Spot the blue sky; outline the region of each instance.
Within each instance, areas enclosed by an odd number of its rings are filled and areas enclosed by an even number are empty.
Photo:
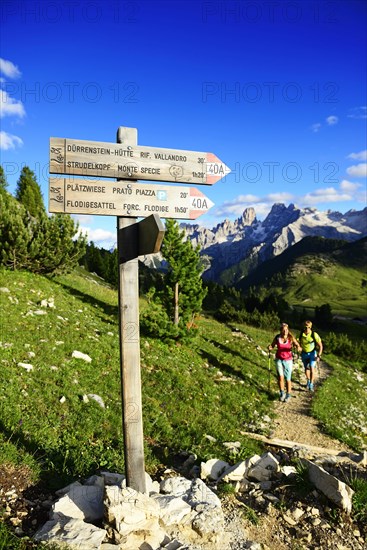
[[[258,217],[263,219],[274,202],[335,210],[362,209],[366,204],[366,45],[367,3],[359,0],[304,1],[210,0],[123,0],[119,1],[81,0],[3,0],[1,7],[1,161],[7,177],[10,192],[14,193],[21,169],[25,164],[35,172],[47,205],[48,197],[48,153],[50,136],[115,143],[118,126],[138,128],[138,143],[145,146],[213,152],[233,171],[213,186],[201,186],[201,190],[216,204],[210,211],[195,221],[210,228],[227,218],[235,220],[246,207],[254,206]],[[107,247],[116,241],[116,218],[112,216],[80,216],[80,225],[97,245]]]

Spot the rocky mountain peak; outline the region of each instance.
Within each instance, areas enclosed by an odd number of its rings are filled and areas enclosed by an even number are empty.
[[[202,253],[208,257],[209,268],[204,272],[204,278],[220,282],[224,273],[242,262],[248,264],[251,257],[251,265],[256,265],[281,253],[307,236],[315,236],[353,241],[363,237],[367,235],[367,208],[363,211],[350,211],[345,214],[337,212],[322,212],[314,208],[305,208],[301,209],[292,203],[287,206],[282,203],[275,203],[266,218],[262,221],[256,220],[256,213],[254,208],[246,208],[241,217],[234,222],[226,220],[211,230],[198,229],[195,233],[187,236],[192,240],[194,245],[200,244]],[[236,269],[237,273],[241,273],[241,269]],[[230,277],[226,276],[227,285]]]

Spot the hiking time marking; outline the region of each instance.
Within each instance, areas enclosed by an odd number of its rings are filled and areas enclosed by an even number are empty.
[[[212,185],[230,173],[230,169],[213,154],[208,153],[148,147],[137,145],[126,145],[115,143],[87,141],[61,138],[50,138],[50,172],[54,174],[85,175],[101,177],[172,182],[179,183],[190,183],[204,185]]]
[[[49,178],[49,211],[55,213],[126,216],[127,217],[146,217],[156,213],[162,218],[195,219],[204,214],[215,204],[197,188],[171,185],[137,183],[128,181],[90,180],[71,178]]]

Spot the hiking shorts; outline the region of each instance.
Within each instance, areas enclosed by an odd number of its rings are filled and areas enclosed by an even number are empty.
[[[275,362],[278,375],[285,378],[285,380],[290,381],[291,379],[292,372],[293,362],[292,360],[288,360],[276,359]]]
[[[314,350],[310,352],[306,352],[302,351],[301,356],[301,357],[305,370],[316,368],[316,364],[317,354],[316,350]]]

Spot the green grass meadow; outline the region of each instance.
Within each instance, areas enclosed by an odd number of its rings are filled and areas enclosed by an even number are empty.
[[[122,425],[117,293],[100,279],[80,270],[66,276],[50,279],[25,272],[13,272],[2,270],[0,274],[0,300],[1,322],[0,345],[0,464],[29,465],[36,481],[43,480],[50,489],[58,488],[73,480],[92,474],[101,469],[124,472],[124,453]],[[200,461],[215,457],[235,462],[262,450],[260,443],[241,434],[246,431],[255,431],[267,434],[271,431],[275,400],[278,395],[274,368],[269,363],[266,348],[272,339],[273,332],[240,325],[226,326],[204,315],[198,320],[199,334],[190,344],[170,344],[141,335],[141,361],[144,434],[146,469],[152,476],[161,466],[172,464],[177,453],[184,451],[195,453]],[[313,411],[331,435],[345,441],[357,451],[367,448],[367,377],[353,364],[341,364],[335,356],[327,359],[334,368],[333,374],[315,396]],[[223,443],[238,440],[241,444],[239,455],[234,456]],[[92,358],[90,363],[71,356],[76,349]],[[41,300],[53,299],[55,307],[41,308]],[[90,395],[99,396],[104,403],[103,407]],[[149,305],[141,298],[141,310]]]

